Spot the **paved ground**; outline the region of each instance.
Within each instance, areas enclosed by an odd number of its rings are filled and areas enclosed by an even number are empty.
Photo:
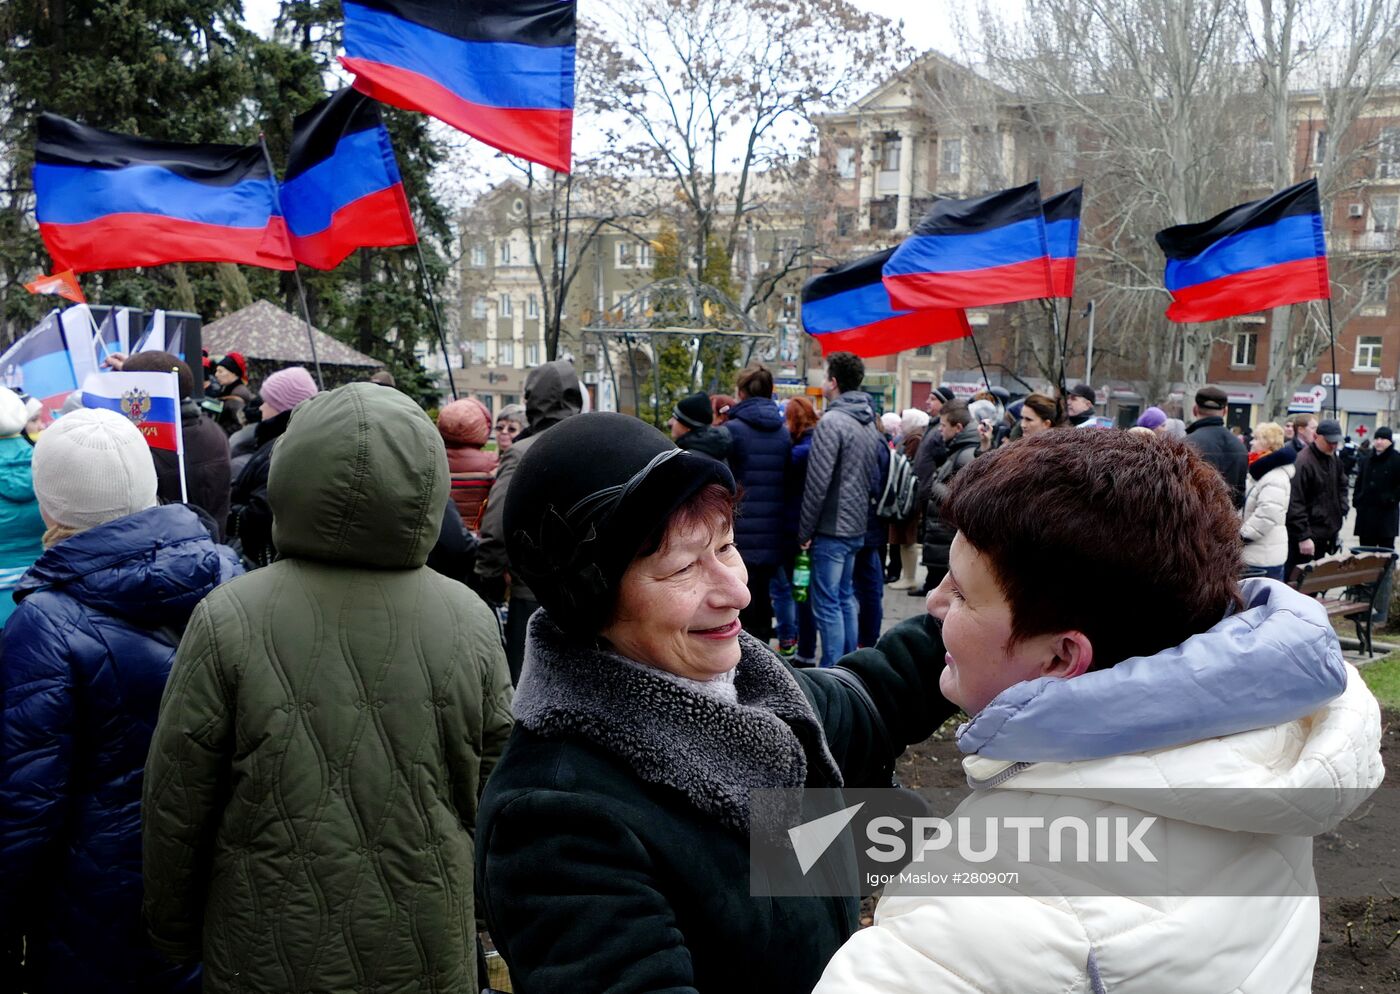
[[[908,596],[905,590],[892,588],[886,584],[885,593],[882,632],[887,631],[900,622],[926,610],[926,600],[923,596],[915,597]],[[921,565],[917,571],[920,588],[926,572]]]

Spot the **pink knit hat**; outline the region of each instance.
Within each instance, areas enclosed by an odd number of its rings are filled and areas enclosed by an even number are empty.
[[[301,402],[317,394],[318,390],[316,383],[304,367],[295,366],[277,371],[266,378],[261,385],[260,394],[263,402],[280,412],[291,411]]]
[[[445,405],[438,414],[438,431],[448,446],[481,448],[489,438],[492,425],[489,413],[483,404],[474,398],[463,398]]]

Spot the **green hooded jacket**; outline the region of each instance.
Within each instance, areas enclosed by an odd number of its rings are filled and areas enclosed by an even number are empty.
[[[511,730],[510,683],[495,616],[473,592],[423,565],[438,536],[450,480],[442,440],[428,418],[402,394],[378,385],[356,383],[304,401],[274,452],[268,488],[280,561],[217,588],[195,611],[170,673],[146,767],[143,836],[146,920],[156,946],[176,960],[203,959],[206,992],[432,992],[475,994],[474,833],[479,793]]]

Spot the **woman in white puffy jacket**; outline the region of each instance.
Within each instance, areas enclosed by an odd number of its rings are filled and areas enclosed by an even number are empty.
[[[1239,582],[1238,519],[1220,475],[1184,443],[1117,432],[1045,433],[977,460],[961,473],[942,512],[956,528],[947,577],[929,597],[929,612],[940,621],[947,652],[940,690],[973,717],[957,733],[972,794],[955,812],[977,827],[995,813],[1006,841],[1010,814],[1022,819],[996,864],[978,862],[954,844],[930,845],[879,901],[873,926],[857,933],[828,964],[815,994],[1100,994],[1138,990],[1182,994],[1305,994],[1310,991],[1320,923],[1312,871],[1312,836],[1330,830],[1360,805],[1381,780],[1379,705],[1341,652],[1322,606],[1268,578]],[[1070,813],[1103,825],[1152,823],[1151,847],[1163,858],[1119,867],[1095,848],[1064,861],[1031,830],[1029,858],[1018,851],[1021,826],[1054,824]],[[1026,872],[973,886],[952,873],[1018,866]],[[1057,575],[1094,577],[1092,597],[1078,584],[1049,582]]]
[[[1255,428],[1240,535],[1244,543],[1243,562],[1248,566],[1262,569],[1268,578],[1286,581],[1284,573],[1288,552],[1288,539],[1285,520],[1289,504],[1297,451],[1285,444],[1283,428],[1276,423],[1266,422]]]

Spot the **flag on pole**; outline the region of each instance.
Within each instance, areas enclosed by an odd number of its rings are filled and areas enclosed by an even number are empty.
[[[25,284],[25,289],[32,294],[57,295],[77,303],[87,303],[72,269],[68,269],[49,275],[43,275],[31,282]]]
[[[184,261],[231,262],[285,270],[294,269],[285,222],[277,205],[276,183],[267,166],[260,146],[198,145],[158,141],[89,128],[53,114],[40,115],[33,176],[36,198],[36,215],[45,245],[57,264],[74,272],[141,267]]]
[[[84,381],[82,388],[83,407],[107,409],[127,417],[140,431],[151,448],[182,453],[183,449],[180,412],[178,377],[175,373],[114,371],[90,374]]]
[[[978,307],[1054,296],[1046,228],[1038,182],[965,200],[940,199],[898,247],[883,268],[884,284],[893,307],[906,309]]]
[[[1042,206],[1050,261],[1053,297],[1071,299],[1073,295],[1076,271],[1083,189],[1082,185],[1044,201]]]
[[[525,158],[561,172],[570,172],[576,31],[576,3],[572,0],[353,0],[343,2],[345,68],[355,75],[354,87],[380,102],[431,115],[506,153]]]
[[[809,279],[802,289],[801,318],[805,330],[817,340],[825,355],[835,351],[849,351],[864,357],[875,357],[935,343],[970,336],[972,332],[964,311],[960,309],[939,309],[903,311],[893,309],[882,282],[882,269],[895,249],[889,249],[839,266]]]
[[[1170,321],[1185,323],[1212,321],[1289,304],[1330,297],[1329,273],[1319,193],[1316,179],[1310,179],[1266,198],[1236,206],[1206,221],[1171,227],[1158,232],[1155,238],[1166,257],[1165,284],[1173,299],[1165,314]]]
[[[290,234],[292,252],[297,261],[317,269],[333,269],[358,247],[414,244],[418,240],[390,140],[374,101],[351,88],[345,88],[296,117],[286,176],[281,187],[281,203]]]
[[[28,393],[39,401],[50,412],[59,408],[67,397],[78,386],[59,312],[56,308],[0,356],[0,379],[10,388]]]

